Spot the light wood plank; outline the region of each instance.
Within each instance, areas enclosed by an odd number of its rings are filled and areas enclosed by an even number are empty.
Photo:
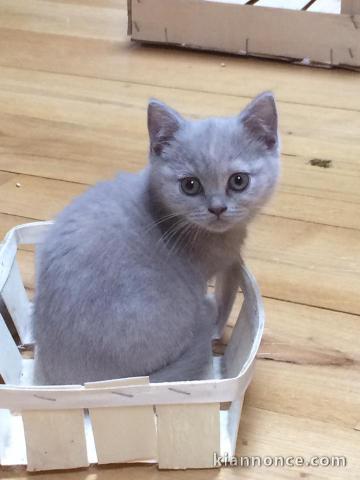
[[[131,86],[127,83],[118,83],[89,79],[73,79],[67,76],[58,76],[28,72],[24,83],[24,72],[17,72],[17,81],[9,79],[16,74],[3,68],[4,80],[1,80],[1,91],[0,102],[1,112],[6,115],[1,122],[1,128],[5,136],[4,141],[14,142],[10,137],[16,132],[25,132],[18,123],[24,116],[27,127],[32,129],[25,136],[39,137],[33,130],[36,124],[45,127],[51,141],[57,138],[56,129],[61,128],[66,137],[74,139],[77,143],[90,138],[90,147],[93,143],[120,148],[134,152],[147,152],[146,110],[149,97],[149,87],[140,85]],[[359,116],[356,111],[332,109],[314,106],[295,105],[284,102],[279,98],[279,110],[283,152],[287,154],[299,155],[340,161],[344,161],[344,148],[346,148],[346,161],[351,161],[358,164],[360,148],[357,141],[357,133],[360,127]],[[184,115],[197,118],[212,115],[235,115],[249,102],[250,98],[238,98],[234,105],[234,98],[228,95],[187,91],[181,91],[160,87],[152,87],[152,96],[157,97],[169,103]],[[129,99],[129,87],[133,93]],[[340,123],[344,128],[338,129]]]
[[[355,428],[360,418],[358,406],[360,391],[360,373],[358,364],[345,364],[342,368],[337,365],[331,365],[330,358],[327,364],[315,361],[309,365],[295,365],[290,362],[297,362],[296,354],[289,354],[282,359],[276,360],[276,346],[274,346],[275,355],[268,357],[276,361],[261,360],[257,362],[254,379],[249,388],[247,396],[247,405],[265,409],[275,412],[285,413],[294,417],[300,417],[315,421],[319,420],[330,424],[341,425],[350,429]],[[320,350],[317,357],[321,359],[324,350]],[[288,349],[296,347],[293,345]]]
[[[68,180],[96,182],[96,178],[110,176],[118,169],[120,160],[124,168],[134,171],[141,168],[146,163],[147,139],[145,119],[146,96],[141,102],[123,107],[117,104],[103,105],[100,109],[97,103],[88,105],[85,100],[65,100],[57,93],[49,99],[38,93],[8,95],[4,90],[1,104],[2,110],[14,111],[13,104],[19,104],[19,112],[28,110],[27,119],[6,115],[0,120],[0,124],[7,134],[2,143],[0,168],[29,172],[36,171],[39,175],[61,177]],[[325,109],[314,108],[312,124],[306,123],[307,109],[296,108],[295,114],[285,103],[279,107],[285,109],[283,113],[285,129],[283,127],[284,175],[279,191],[278,201],[267,207],[268,213],[305,220],[355,228],[360,228],[360,220],[357,213],[360,196],[356,181],[360,171],[359,159],[360,152],[356,132],[360,129],[359,116],[354,112],[334,111],[333,116]],[[44,130],[48,132],[49,140],[35,141],[25,154],[23,144]],[[234,108],[228,97],[223,97],[219,114],[234,114]],[[320,158],[332,160],[332,166],[327,169],[310,165],[310,160]],[[304,150],[308,157],[293,157],[299,150],[304,137],[307,137],[308,151]],[[211,114],[215,109],[211,105],[209,95],[205,95],[208,107],[204,114]],[[189,109],[195,102],[195,96],[190,95],[186,103]],[[343,122],[346,129],[338,131],[339,120]],[[36,105],[39,119],[33,119],[33,112]],[[118,124],[128,126],[117,133]],[[349,203],[344,216],[344,201]],[[290,205],[299,205],[299,208],[290,208]],[[140,90],[137,97],[146,93]],[[344,147],[346,151],[346,160],[344,160]],[[90,144],[85,140],[91,137]],[[71,116],[71,125],[67,120]]]
[[[156,440],[153,407],[120,407],[96,409],[91,409],[91,420],[93,428],[97,455],[99,464],[119,463],[128,462],[137,462],[147,460],[155,460],[157,455],[156,450]]]
[[[157,442],[155,422],[155,413],[152,405],[148,406],[125,407],[91,408],[89,411],[94,437],[98,462],[100,464],[131,462],[150,460],[155,460],[157,456]],[[149,384],[149,377],[141,377],[138,379],[126,379],[109,382],[96,382],[85,384],[86,388],[95,388],[102,385],[114,386]]]
[[[0,187],[0,191],[7,196],[7,201],[8,207],[12,206],[16,206],[17,212],[21,212],[20,215],[40,219],[50,219],[64,206],[73,198],[84,191],[87,187],[79,184],[49,180],[39,177],[28,177],[20,175],[14,175],[11,179]],[[9,211],[4,202],[2,210],[6,213],[14,213]],[[16,187],[16,183],[20,183],[21,187]]]
[[[269,214],[325,224],[360,229],[360,219],[357,213],[360,200],[360,195],[357,185],[357,179],[360,173],[360,166],[348,160],[334,162],[329,169],[310,165],[311,157],[294,157],[284,155],[282,159],[282,178],[275,197],[265,210]],[[92,152],[87,156],[83,143],[76,144],[64,137],[64,142],[61,147],[63,159],[51,153],[60,144],[49,142],[40,143],[34,142],[28,149],[28,153],[24,153],[22,145],[23,140],[19,140],[18,146],[0,149],[3,153],[0,162],[0,167],[26,173],[33,173],[37,176],[48,176],[68,180],[82,180],[91,183],[113,177],[118,171],[121,164],[127,171],[138,171],[146,164],[146,147],[144,143],[141,151],[128,155],[126,151],[117,151],[91,145]],[[23,178],[9,176],[8,189],[11,185],[14,193],[17,182],[21,185],[16,196],[23,195],[22,187],[27,188],[28,181],[22,184]],[[13,208],[9,209],[4,206],[4,212],[19,215],[24,213]],[[66,191],[81,191],[81,187],[65,187]],[[28,207],[26,215],[30,218],[34,214]],[[4,233],[9,224],[4,218]],[[102,160],[95,160],[97,151]],[[31,184],[42,183],[31,180]]]
[[[42,0],[37,0],[31,3],[25,0],[21,0],[14,2],[10,0],[2,0],[1,5],[0,28],[12,28],[12,29],[42,33],[48,33],[60,35],[99,39],[112,40],[118,39],[121,31],[126,24],[127,18],[127,11],[123,8],[114,8],[114,5],[103,5],[100,10],[94,5],[90,5],[75,3],[57,2]]]
[[[355,429],[359,419],[358,402],[360,394],[360,354],[354,339],[359,333],[359,317],[342,313],[266,298],[264,299],[266,316],[265,331],[255,370],[255,376],[246,395],[246,404],[260,408],[299,417],[323,421]],[[238,294],[223,341],[227,343],[232,332],[232,325],[236,322],[237,312],[241,306],[242,296]]]
[[[127,0],[48,0],[49,2],[54,3],[59,3],[75,5],[85,5],[90,6],[94,8],[116,8],[124,10],[127,8]],[[98,13],[101,14],[101,10],[99,10]]]
[[[55,83],[52,75],[30,75],[26,81],[19,78],[11,86],[10,93],[5,90],[10,87],[8,79],[18,71],[4,69],[4,97],[3,109],[13,111],[13,103],[20,103],[19,116],[5,116],[0,122],[4,135],[2,142],[0,168],[88,183],[93,183],[99,179],[112,176],[121,167],[134,171],[145,165],[147,153],[147,135],[145,121],[145,112],[147,93],[145,88],[136,86],[136,98],[141,97],[140,101],[125,105],[127,92],[126,84],[121,88],[111,82],[106,82],[105,88],[95,80],[88,83],[85,98],[81,93],[85,93],[83,79],[72,80],[68,77],[59,77]],[[283,156],[283,179],[275,209],[270,206],[268,212],[274,214],[278,208],[283,216],[294,216],[288,204],[299,203],[300,207],[296,212],[296,218],[332,224],[355,227],[359,226],[359,218],[357,214],[359,194],[356,179],[360,172],[357,132],[360,128],[357,115],[346,112],[340,116],[337,110],[330,116],[327,109],[316,109],[311,113],[312,125],[307,121],[308,109],[287,110],[287,105],[280,105],[283,121],[282,134],[285,154],[297,155],[301,148],[302,156]],[[182,93],[183,100],[178,108],[193,116],[214,114],[213,95],[203,95],[202,108],[197,111],[192,110],[197,98],[192,94],[186,98]],[[219,101],[218,114],[234,114],[233,101],[221,96]],[[310,165],[310,160],[316,158],[333,160],[331,168],[326,169]],[[55,88],[44,95],[37,89],[47,84]],[[307,153],[301,145],[305,137],[312,138]],[[342,200],[350,202],[348,214],[344,216]],[[31,82],[33,88],[24,90],[25,81]],[[20,97],[11,95],[15,89],[21,89]],[[177,100],[175,95],[167,100],[176,105]],[[118,128],[131,122],[131,129]],[[338,130],[339,120],[347,129]],[[46,132],[46,139],[38,136],[40,131]],[[99,110],[98,104],[105,101],[105,105]],[[35,109],[40,119],[33,118]],[[89,118],[99,118],[94,122],[89,123]],[[241,100],[239,110],[247,101]],[[25,107],[29,114],[23,119]],[[81,107],[77,115],[72,114]],[[25,153],[23,145],[27,146]]]
[[[68,469],[88,466],[84,429],[84,417],[83,410],[77,410],[38,411],[26,411],[22,412],[25,436],[27,456],[27,467],[28,471],[35,471],[61,469]]]
[[[259,356],[262,360],[257,362],[254,379],[248,391],[247,400],[250,405],[295,416],[332,423],[353,429],[359,420],[358,400],[360,395],[360,355],[354,340],[359,330],[359,317],[290,303],[266,299],[265,308],[267,319],[263,341]]]
[[[263,216],[251,228],[245,252],[245,257],[259,282],[263,294],[267,296],[354,313],[359,313],[358,303],[355,299],[358,295],[358,280],[360,264],[359,240],[355,231],[311,224],[290,220],[279,219]]]
[[[158,463],[160,469],[210,468],[214,467],[213,455],[220,452],[219,408],[219,404],[195,404],[191,405],[156,405],[158,443]]]
[[[202,53],[177,50],[165,50],[154,47],[144,47],[140,45],[130,45],[123,32],[122,42],[117,41],[111,42],[13,30],[2,28],[0,32],[0,65],[15,68],[53,72],[120,81],[128,81],[139,84],[204,92],[223,93],[233,96],[243,96],[252,97],[264,90],[274,89],[280,100],[293,103],[311,104],[360,110],[360,99],[357,93],[357,73],[315,70],[304,67],[298,67],[294,76],[294,67],[284,64],[264,62],[249,59],[233,58],[222,55],[206,55]],[[12,55],[12,51],[17,51],[17,56]],[[57,56],[51,55],[56,50]],[[210,83],[205,79],[212,78]],[[225,62],[225,69],[221,66]]]
[[[305,466],[301,467],[265,468],[252,468],[248,470],[249,478],[256,478],[283,479],[310,478],[327,480],[349,478],[356,480],[360,462],[357,450],[358,434],[355,430],[305,418],[296,418],[290,415],[276,413],[266,410],[250,407],[245,407],[243,413],[238,440],[237,455],[264,457],[278,455],[286,457],[295,456],[303,457],[307,461],[316,456],[336,455],[346,457],[347,461],[347,467],[322,468]],[[245,474],[247,468],[240,471]]]
[[[340,312],[330,311],[325,309],[269,298],[264,298],[266,316],[265,331],[258,356],[259,359],[265,359],[297,365],[324,366],[330,366],[356,370],[360,361],[360,355],[356,345],[353,341],[359,328],[359,316]],[[223,339],[224,344],[227,344],[232,333],[232,328],[236,321],[243,299],[241,292],[238,292]]]
[[[265,326],[265,332],[259,357],[271,359],[295,364],[315,366],[334,366],[341,370],[357,369],[360,362],[360,353],[354,340],[359,328],[359,316],[297,304],[266,298],[264,300],[267,319]]]

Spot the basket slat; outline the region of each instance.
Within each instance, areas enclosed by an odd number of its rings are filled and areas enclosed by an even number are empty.
[[[0,315],[0,374],[5,382],[6,383],[11,383],[15,384],[19,382],[21,372],[22,368],[22,359],[17,347],[9,331],[1,314]]]
[[[9,275],[2,290],[1,295],[15,325],[20,338],[23,344],[29,344],[33,343],[31,329],[31,305],[27,296],[20,272],[17,260],[14,259]]]
[[[254,338],[253,326],[249,317],[251,314],[248,302],[245,300],[242,306],[240,314],[235,325],[223,358],[225,365],[226,376],[229,378],[239,375],[239,366],[244,364],[249,356],[251,345],[251,339]]]
[[[16,238],[14,233],[14,229],[10,230],[6,236],[4,242],[0,243],[0,260],[1,258],[0,267],[0,293],[1,293],[4,285],[7,280],[10,273],[11,268],[16,257],[17,247],[17,243]]]
[[[26,450],[23,425],[22,416],[17,413],[12,413],[6,409],[0,409],[0,465],[7,467],[17,465],[26,465]]]
[[[235,455],[236,451],[236,446],[240,420],[244,398],[244,395],[238,399],[233,401],[228,411],[220,411],[221,444],[221,456],[226,456],[231,457]]]
[[[4,409],[0,409],[0,465],[3,465],[3,463],[8,434],[8,421],[10,414],[9,410]]]
[[[171,2],[167,0],[147,0],[143,2],[132,0],[132,36],[133,40],[183,46],[183,47],[227,52],[234,54],[290,58],[331,65],[360,66],[360,39],[359,18],[358,0],[343,0],[342,13],[349,13],[350,15],[294,10],[288,8],[265,8],[255,5],[244,5],[231,1],[227,2],[203,0],[179,0]]]
[[[156,407],[158,434],[158,465],[160,469],[212,468],[214,467],[214,452],[220,454],[220,403],[210,403],[212,404],[172,405],[157,405]]]
[[[86,446],[84,426],[84,411],[80,409],[76,410],[36,411],[26,411],[22,412],[26,445],[27,459],[27,470],[32,471],[62,469],[67,469],[84,467],[89,465]]]
[[[98,460],[99,464],[117,463],[148,460],[155,460],[157,455],[157,447],[155,418],[153,406],[147,406],[96,408],[89,409]],[[106,382],[96,382],[85,384],[85,388],[92,388],[104,386],[112,387],[130,385],[140,385],[149,383],[149,377],[139,377],[137,378],[125,379]]]
[[[260,325],[264,323],[264,313],[262,303],[260,300],[260,294],[256,289],[254,280],[251,274],[244,270],[241,280],[241,288],[244,294],[244,301],[241,310],[234,328],[224,355],[224,360],[227,377],[235,377],[239,375],[239,365],[242,365],[242,372],[246,372],[250,363],[246,360],[251,357],[251,350],[257,350],[261,342],[262,329],[258,332],[258,325],[254,324],[253,319],[258,317]],[[249,379],[252,377],[249,374]]]

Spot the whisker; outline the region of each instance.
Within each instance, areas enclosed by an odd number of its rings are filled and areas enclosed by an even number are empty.
[[[194,236],[192,233],[195,231],[196,233],[196,228],[194,225],[190,225],[190,226],[187,231],[188,235],[185,236],[185,241],[182,246],[184,249],[188,248],[192,248],[193,244]]]
[[[172,214],[168,214],[162,217],[158,220],[151,223],[144,229],[144,234],[149,232],[154,228],[164,222],[173,218],[179,217],[180,215],[176,213],[170,213]]]
[[[181,218],[178,221],[171,225],[169,229],[164,232],[164,233],[157,242],[156,245],[157,247],[162,242],[164,243],[166,247],[167,247],[171,240],[176,234],[179,229],[183,226],[181,225],[186,223],[185,219]]]
[[[186,224],[182,226],[182,229],[180,229],[178,237],[170,250],[170,253],[173,254],[178,253],[182,247],[182,241],[186,239],[186,236],[189,231],[192,227],[192,225],[186,222]]]

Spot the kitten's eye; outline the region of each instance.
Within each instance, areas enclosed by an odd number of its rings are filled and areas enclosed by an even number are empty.
[[[182,191],[187,195],[192,195],[190,196],[198,195],[202,190],[202,186],[199,180],[195,177],[186,177],[181,180],[180,183]]]
[[[239,172],[234,174],[229,178],[228,183],[228,187],[232,190],[238,192],[245,190],[249,184],[250,180],[249,174],[241,172]]]

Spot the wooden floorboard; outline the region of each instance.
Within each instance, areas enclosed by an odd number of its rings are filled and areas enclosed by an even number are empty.
[[[122,15],[122,22],[119,18],[119,39],[111,41],[88,38],[80,38],[75,35],[63,35],[11,29],[10,25],[0,30],[0,65],[31,70],[85,76],[102,79],[128,81],[137,84],[180,88],[185,91],[191,90],[214,93],[225,93],[230,96],[240,96],[251,97],[263,90],[274,90],[282,101],[310,105],[319,105],[329,108],[335,107],[358,111],[360,107],[357,85],[358,76],[357,72],[318,69],[310,72],[308,68],[297,66],[296,75],[292,74],[293,66],[285,64],[214,54],[210,54],[172,49],[166,49],[129,43],[126,37],[125,19]],[[16,51],[18,55],[12,55],[12,51]],[[286,78],[291,75],[291,82]]]
[[[0,68],[0,130],[3,134],[0,149],[2,156],[1,169],[75,182],[90,183],[112,176],[118,169],[137,170],[145,164],[147,148],[146,119],[146,104],[150,95],[148,87],[119,82],[112,82],[83,78],[4,68]],[[354,111],[299,105],[292,105],[279,101],[283,150],[283,180],[274,201],[265,211],[270,214],[330,225],[360,228],[360,217],[357,213],[360,201],[360,196],[357,179],[360,173],[360,147],[357,133],[360,129],[360,115]],[[216,114],[234,114],[246,104],[247,98],[239,98],[235,109],[233,98],[219,94],[180,91],[176,88],[168,89],[157,87],[151,90],[154,95],[170,102],[190,116],[197,117],[214,113],[214,101],[217,105]],[[320,160],[330,161],[330,169],[310,164]],[[343,129],[336,128],[341,122]]]
[[[134,44],[126,36],[126,0],[1,0],[0,5],[0,237],[17,224],[54,217],[72,198],[97,181],[112,177],[119,170],[137,171],[145,165],[147,152],[146,111],[148,97],[159,97],[190,117],[236,114],[253,96],[264,90],[273,90],[278,101],[283,149],[281,182],[274,199],[251,227],[244,256],[258,280],[264,297],[267,323],[254,378],[247,396],[237,444],[237,455],[286,456],[345,455],[348,460],[347,468],[224,468],[220,471],[159,472],[155,466],[128,466],[97,468],[72,473],[36,474],[38,480],[55,477],[61,480],[168,479],[201,479],[289,480],[304,478],[319,480],[360,479],[360,357],[358,343],[360,332],[360,188],[360,76],[354,72],[308,68],[281,63]],[[33,250],[25,246],[18,255],[26,286],[32,293],[34,286]],[[24,470],[7,470],[4,478],[26,478]],[[319,160],[329,160],[330,168],[311,165]]]

